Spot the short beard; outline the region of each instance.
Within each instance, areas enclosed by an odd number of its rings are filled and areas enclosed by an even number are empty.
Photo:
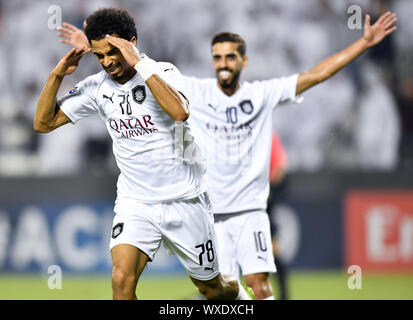
[[[234,74],[232,81],[228,83],[222,82],[220,82],[221,87],[224,89],[234,89],[237,85],[239,80],[240,74],[241,73],[236,73],[238,74]]]

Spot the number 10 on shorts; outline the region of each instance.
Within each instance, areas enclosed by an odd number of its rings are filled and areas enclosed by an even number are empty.
[[[209,240],[204,244],[202,244],[195,246],[196,249],[200,248],[201,251],[199,255],[199,262],[200,266],[202,266],[204,261],[203,258],[203,257],[206,252],[206,255],[208,262],[213,262],[215,255],[214,257],[214,252],[212,242],[213,241]]]

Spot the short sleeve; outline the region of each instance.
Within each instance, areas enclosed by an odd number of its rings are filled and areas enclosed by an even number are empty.
[[[93,114],[96,114],[98,110],[97,104],[92,92],[96,87],[96,82],[88,78],[78,83],[74,88],[73,88],[64,96],[57,101],[58,106],[68,117],[73,123],[75,123],[80,120]]]
[[[296,103],[301,103],[304,97],[296,95],[296,89],[298,77],[298,74],[295,75],[263,81],[262,83],[264,84],[266,93],[267,101],[268,104],[275,108],[276,106],[288,101]]]
[[[186,85],[185,80],[183,76],[179,70],[173,64],[169,63],[159,63],[157,75],[161,77],[166,83],[177,91],[184,95],[187,99],[188,98]]]

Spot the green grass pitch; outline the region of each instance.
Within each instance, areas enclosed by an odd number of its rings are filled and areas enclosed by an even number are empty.
[[[315,272],[291,271],[288,283],[291,299],[300,300],[327,300],[331,299],[345,300],[349,299],[362,300],[390,300],[394,299],[413,300],[413,274],[387,274],[383,275],[375,274],[363,274],[362,281],[362,289],[356,289],[350,290],[347,286],[348,274],[338,271],[319,271]],[[92,300],[111,299],[111,283],[110,274],[83,276],[67,275],[63,272],[62,289],[49,290],[46,277],[35,275],[26,275],[0,273],[0,300],[14,299],[19,300],[29,300],[33,299],[44,300]],[[191,299],[197,295],[197,291],[190,280],[183,273],[157,276],[142,276],[137,289],[138,298],[146,300],[161,300],[170,299],[174,300]],[[277,283],[273,280],[273,286],[276,297],[278,288]]]

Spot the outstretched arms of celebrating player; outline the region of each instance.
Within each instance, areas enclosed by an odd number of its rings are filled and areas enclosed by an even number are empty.
[[[301,73],[298,78],[296,92],[297,95],[319,83],[325,81],[354,60],[367,49],[379,43],[388,35],[396,30],[395,22],[397,21],[396,14],[389,12],[387,12],[378,19],[375,24],[370,25],[370,16],[366,14],[364,29],[364,36],[343,50],[317,64],[314,68],[307,72]]]
[[[343,50],[328,58],[322,61],[309,71],[300,74],[298,78],[296,90],[297,95],[321,82],[325,81],[354,60],[361,54],[369,48],[376,45],[382,41],[385,37],[393,32],[397,29],[394,25],[397,20],[395,13],[389,11],[381,16],[373,25],[370,25],[371,19],[369,15],[366,15],[364,29],[364,36]],[[84,48],[89,46],[87,39],[81,30],[68,23],[64,23],[63,27],[59,28],[59,35],[63,38],[61,42],[69,44],[77,48]]]
[[[84,54],[90,51],[90,49],[79,49],[73,48],[63,57],[52,71],[42,91],[38,100],[37,107],[33,123],[35,131],[43,133],[49,132],[65,124],[70,122],[70,120],[60,109],[56,108],[56,98],[58,90],[63,80],[64,76],[72,74],[76,69],[80,60]]]

